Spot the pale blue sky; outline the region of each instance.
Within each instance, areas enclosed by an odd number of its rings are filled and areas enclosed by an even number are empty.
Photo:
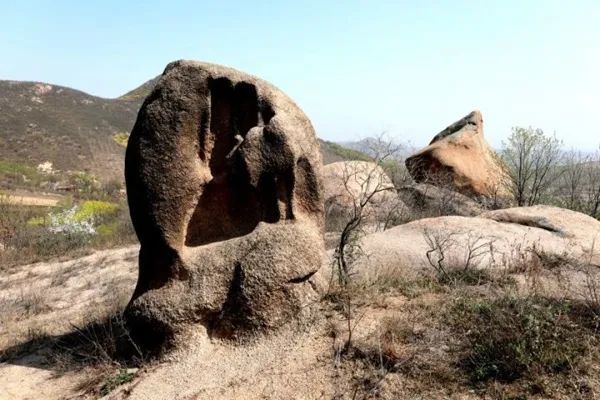
[[[483,112],[487,139],[497,147],[515,125],[532,125],[557,134],[569,146],[592,149],[600,145],[600,1],[287,1],[67,1],[21,1],[4,2],[0,7],[0,79],[43,81],[72,87],[105,97],[116,97],[160,73],[169,61],[182,58],[195,59],[229,65],[271,81],[296,100],[312,120],[320,137],[336,141],[352,140],[386,131],[391,137],[419,146],[425,144],[437,131],[476,108]]]

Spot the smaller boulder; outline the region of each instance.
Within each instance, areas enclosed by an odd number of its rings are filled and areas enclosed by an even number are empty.
[[[407,158],[406,165],[413,179],[419,183],[431,183],[437,186],[446,186],[468,196],[481,196],[495,198],[505,198],[509,195],[506,185],[506,176],[500,164],[496,159],[494,153],[484,139],[482,114],[478,111],[474,111],[465,117],[449,126],[434,137],[428,146]]]

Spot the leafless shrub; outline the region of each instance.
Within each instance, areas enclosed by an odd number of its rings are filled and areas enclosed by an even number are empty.
[[[98,321],[79,326],[73,326],[73,332],[59,339],[56,344],[57,353],[81,364],[94,365],[106,364],[120,367],[125,363],[142,363],[146,358],[140,347],[133,340],[121,314],[108,315]]]
[[[410,211],[409,220],[416,220],[420,219],[451,215],[472,216],[480,214],[483,210],[482,204],[462,194],[457,192],[450,187],[442,187],[424,183],[406,186],[397,189],[403,201],[407,204]]]
[[[48,306],[45,301],[43,292],[35,290],[31,290],[27,292],[22,291],[18,300],[17,301],[18,306],[20,306],[26,315],[36,315],[48,310]]]
[[[588,270],[585,276],[585,294],[584,296],[586,303],[589,307],[594,312],[596,319],[600,320],[600,287],[599,276],[598,272],[594,273]]]
[[[590,161],[586,170],[586,187],[584,190],[584,204],[586,213],[596,218],[600,217],[600,151],[596,151],[594,155],[590,157]]]
[[[561,168],[562,172],[558,184],[559,193],[558,194],[562,201],[561,202],[563,206],[572,210],[583,210],[583,200],[585,181],[586,166],[589,162],[589,156],[576,151],[572,150],[564,154]]]
[[[443,232],[440,230],[434,230],[426,229],[423,234],[429,248],[425,254],[430,265],[435,271],[437,275],[445,278],[449,278],[447,260],[446,261],[447,253],[452,247],[456,246],[456,241],[453,239],[456,233],[450,232]]]
[[[413,180],[405,164],[405,157],[403,157],[401,153],[402,148],[399,146],[397,146],[397,151],[391,156],[393,157],[381,166],[392,181],[395,187],[401,187],[413,183]]]
[[[589,248],[587,256],[581,263],[577,265],[577,269],[582,272],[583,272],[584,278],[582,298],[596,320],[600,328],[600,265],[594,265],[594,257],[596,253],[596,242],[594,241]]]
[[[355,316],[353,311],[352,284],[353,269],[356,261],[365,254],[361,246],[361,240],[364,235],[368,217],[377,196],[385,192],[391,192],[395,194],[394,186],[382,170],[382,166],[396,154],[399,147],[381,137],[375,141],[371,141],[371,154],[374,162],[368,164],[358,163],[347,163],[343,172],[342,183],[346,196],[351,200],[350,210],[344,223],[334,254],[333,263],[337,275],[340,292],[340,299],[343,306],[343,312],[347,325],[347,333],[346,350],[352,346],[352,334],[354,327]]]
[[[67,371],[75,367],[79,369],[89,369],[88,378],[79,383],[78,389],[86,393],[98,396],[105,396],[120,385],[130,382],[133,378],[138,367],[148,362],[148,357],[132,338],[121,314],[109,311],[104,318],[79,326],[73,326],[72,332],[54,339],[50,345],[52,361],[57,369]]]
[[[487,259],[490,264],[494,264],[494,240],[486,238],[480,235],[474,235],[469,232],[465,233],[448,231],[443,229],[426,229],[423,234],[425,240],[429,248],[426,253],[428,264],[432,268],[439,283],[455,285],[457,284],[476,285],[495,281],[487,270],[481,268],[480,261]]]
[[[600,211],[600,151],[597,151],[593,154],[586,154],[579,151],[572,150],[565,153],[560,164],[557,168],[560,172],[560,179],[557,180],[554,186],[554,203],[563,207],[576,211],[582,212],[597,218]]]
[[[417,331],[412,323],[405,318],[393,317],[383,318],[375,331],[357,341],[353,347],[344,352],[340,348],[334,349],[336,361],[335,365],[338,370],[349,372],[349,385],[338,384],[339,398],[359,398],[363,399],[376,397],[383,393],[381,384],[389,374],[396,373],[409,366],[415,356],[415,351],[411,342],[419,340],[421,333]]]

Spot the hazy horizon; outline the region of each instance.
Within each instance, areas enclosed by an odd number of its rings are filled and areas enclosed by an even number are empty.
[[[582,1],[567,5],[556,1],[504,2],[498,5],[463,2],[441,5],[431,3],[387,2],[362,3],[357,1],[323,4],[316,2],[279,5],[258,2],[219,4],[199,2],[143,2],[90,4],[75,2],[26,1],[2,6],[5,21],[0,30],[3,51],[0,79],[38,81],[71,87],[100,97],[117,97],[161,73],[168,62],[178,59],[196,59],[231,66],[267,80],[284,90],[306,111],[321,138],[342,142],[356,140],[386,131],[391,138],[420,147],[446,126],[477,108],[483,112],[486,139],[496,148],[510,133],[511,126],[535,126],[563,140],[566,146],[594,151],[600,143],[600,76],[600,54],[596,49],[600,33],[600,3]]]

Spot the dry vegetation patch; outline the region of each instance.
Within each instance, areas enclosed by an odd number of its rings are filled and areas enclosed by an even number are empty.
[[[92,306],[86,309],[89,318],[74,319],[59,335],[34,335],[12,349],[15,358],[18,350],[29,354],[41,351],[56,377],[73,376],[76,383],[69,391],[91,399],[108,393],[115,398],[168,398],[185,381],[184,398],[258,398],[296,395],[302,391],[306,398],[369,399],[427,398],[436,399],[594,399],[600,387],[598,340],[600,310],[594,290],[597,275],[583,275],[576,292],[573,285],[547,292],[536,287],[538,280],[528,278],[525,283],[514,284],[519,276],[566,270],[573,266],[553,265],[551,270],[542,265],[497,271],[487,270],[475,280],[468,267],[468,276],[447,280],[433,269],[411,276],[378,275],[367,281],[354,279],[342,289],[334,278],[329,293],[321,304],[323,310],[304,326],[295,327],[274,336],[258,337],[255,342],[242,344],[218,340],[192,338],[190,345],[159,361],[150,359],[136,348],[118,315],[118,308]],[[50,296],[44,300],[15,296],[18,304],[12,306],[24,319],[20,321],[30,326],[56,307],[58,299]],[[70,279],[42,278],[43,282],[67,286],[77,282],[78,272],[72,264],[64,263],[60,270],[67,271]],[[111,281],[121,282],[124,277],[96,277],[96,295],[111,298]],[[103,265],[115,263],[109,253],[95,260]],[[21,273],[13,282],[27,282],[27,273]],[[34,267],[28,279],[43,276]],[[347,346],[349,325],[352,331],[352,346]],[[203,371],[200,375],[190,375],[190,371]],[[79,268],[92,265],[80,262]]]
[[[108,394],[114,399],[178,398],[287,398],[302,395],[307,398],[364,399],[595,399],[600,393],[600,355],[598,350],[600,326],[599,269],[587,261],[548,256],[531,247],[504,257],[505,268],[489,268],[477,248],[486,249],[487,243],[471,238],[471,257],[443,257],[442,239],[430,241],[432,251],[427,269],[382,269],[370,275],[350,274],[346,283],[333,274],[328,291],[321,304],[321,312],[303,326],[288,328],[273,336],[258,337],[253,343],[240,343],[208,338],[205,332],[195,332],[187,348],[180,349],[158,361],[138,350],[118,315],[127,300],[135,280],[136,248],[101,253],[69,262],[16,267],[0,279],[3,325],[18,333],[3,360],[15,366],[22,355],[43,354],[45,367],[52,370],[52,383],[68,376],[75,384],[50,398],[60,398],[66,393],[74,393],[91,399]],[[115,288],[129,288],[120,301],[114,302]]]
[[[412,277],[400,276],[378,276],[367,284],[347,285],[345,295],[337,294],[328,298],[338,321],[331,335],[337,343],[333,357],[339,368],[339,387],[344,388],[339,398],[454,398],[527,399],[592,399],[600,393],[600,354],[598,347],[600,336],[600,315],[597,267],[582,264],[575,266],[570,261],[545,258],[532,253],[532,257],[521,258],[519,267],[490,270],[449,263],[443,272],[435,268]],[[339,323],[348,320],[348,303],[352,307],[352,324]],[[352,331],[352,346],[346,346],[350,327]]]
[[[485,382],[493,379],[503,382],[511,382],[525,378],[531,379],[541,375],[576,371],[585,356],[592,356],[598,340],[599,317],[598,311],[584,303],[567,300],[563,301],[533,296],[524,298],[507,295],[495,298],[460,299],[454,303],[449,314],[451,325],[458,335],[465,337],[463,345],[464,355],[460,364],[473,382]]]
[[[65,198],[57,207],[49,207],[27,206],[11,203],[8,198],[0,195],[0,255],[0,269],[4,270],[20,265],[57,258],[66,259],[80,257],[90,253],[95,249],[110,248],[135,243],[135,236],[129,218],[129,212],[125,199],[90,200]]]

